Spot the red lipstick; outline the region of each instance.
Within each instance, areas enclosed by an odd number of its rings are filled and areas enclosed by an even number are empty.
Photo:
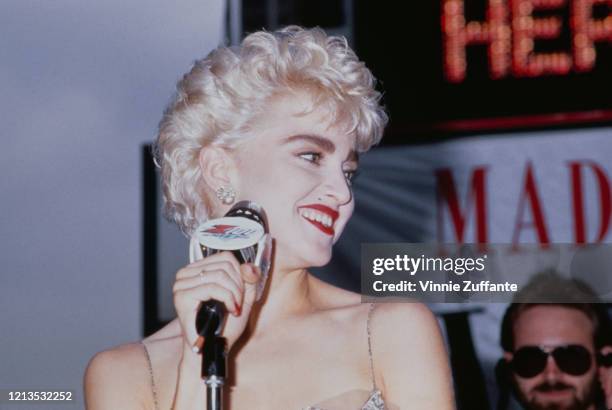
[[[324,233],[333,237],[334,233],[333,225],[339,216],[339,213],[333,209],[327,206],[319,204],[311,204],[300,207],[300,209],[307,208],[313,209],[330,217],[332,221],[331,226],[327,226],[318,221],[309,219],[305,217],[305,219],[316,227]]]
[[[327,206],[320,204],[309,204],[311,205],[306,205],[299,208],[310,208],[321,212],[326,214],[332,218],[332,225],[339,216],[339,213],[333,209]]]

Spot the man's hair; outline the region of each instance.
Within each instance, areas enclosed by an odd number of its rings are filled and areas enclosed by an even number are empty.
[[[520,315],[526,311],[536,306],[560,306],[577,310],[585,314],[593,324],[594,331],[593,338],[595,347],[599,348],[606,344],[606,337],[609,337],[610,321],[603,303],[597,303],[598,299],[596,294],[588,285],[581,281],[563,277],[554,271],[550,270],[535,275],[530,282],[515,295],[512,302],[505,312],[502,323],[500,340],[502,348],[507,352],[512,352],[514,348],[514,324]]]

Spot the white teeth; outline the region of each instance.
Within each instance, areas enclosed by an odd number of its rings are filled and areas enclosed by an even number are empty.
[[[333,223],[330,216],[318,211],[311,209],[300,209],[300,215],[310,220],[318,222],[327,227],[331,227]]]

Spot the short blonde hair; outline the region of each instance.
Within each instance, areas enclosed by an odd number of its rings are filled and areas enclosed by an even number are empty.
[[[345,38],[327,35],[320,28],[304,29],[294,25],[275,32],[260,31],[247,36],[239,47],[218,47],[205,58],[195,61],[190,71],[178,82],[176,94],[165,110],[154,149],[156,163],[161,167],[161,174],[165,216],[176,223],[187,236],[210,216],[212,202],[211,193],[204,183],[198,161],[201,148],[212,145],[233,149],[247,133],[249,125],[261,114],[272,97],[290,92],[305,91],[313,97],[313,108],[322,104],[331,114],[331,123],[345,126],[348,132],[355,133],[358,151],[363,152],[380,141],[388,118],[380,103],[381,94],[375,90],[375,78],[349,47]]]

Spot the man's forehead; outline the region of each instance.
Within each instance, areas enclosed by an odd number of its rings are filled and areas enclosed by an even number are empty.
[[[514,323],[514,331],[515,347],[519,347],[525,345],[557,345],[575,343],[593,345],[594,324],[584,311],[575,308],[557,305],[538,305],[529,308],[521,312]]]

